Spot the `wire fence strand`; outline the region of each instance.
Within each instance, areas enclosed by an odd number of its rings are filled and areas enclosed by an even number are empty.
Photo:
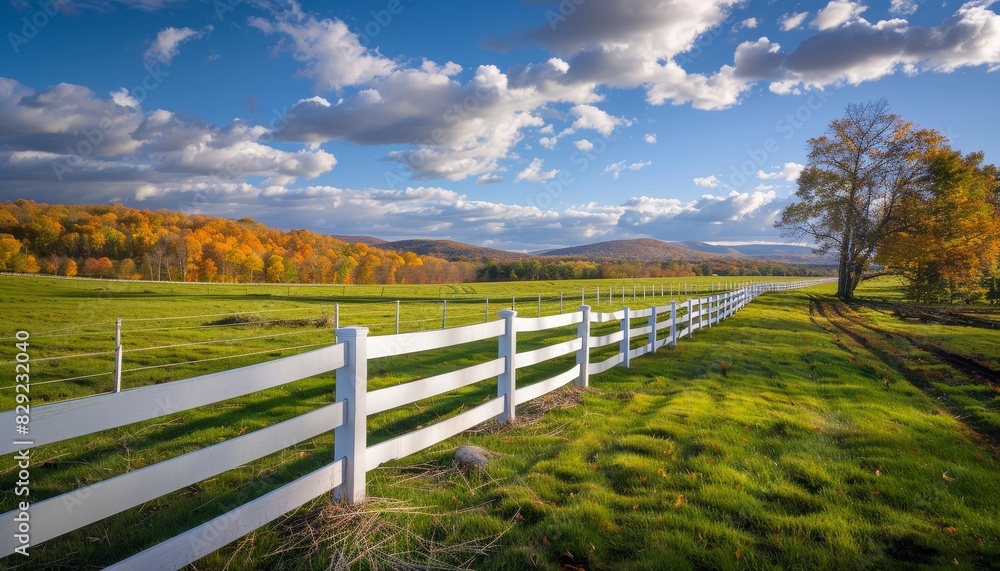
[[[271,349],[237,355],[216,357],[169,364],[154,365],[122,370],[122,374],[146,370],[194,364],[252,356],[276,352],[323,346],[327,346],[331,343],[316,343],[311,344],[275,349]]]

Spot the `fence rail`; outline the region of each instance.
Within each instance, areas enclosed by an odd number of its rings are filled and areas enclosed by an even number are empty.
[[[31,506],[31,534],[18,534],[20,508],[0,515],[0,557],[13,554],[19,546],[43,542],[330,431],[334,430],[334,454],[329,464],[210,521],[113,565],[110,569],[180,569],[328,491],[341,501],[358,502],[366,497],[366,473],[390,460],[403,458],[491,419],[506,423],[515,419],[517,406],[573,382],[587,387],[589,377],[668,345],[731,316],[762,293],[806,287],[829,280],[754,284],[728,293],[643,309],[600,313],[583,304],[577,312],[546,317],[520,318],[515,310],[500,310],[498,321],[436,331],[369,337],[367,327],[339,328],[335,344],[290,357],[198,377],[38,407],[32,412],[30,441],[13,433],[15,411],[0,413],[0,424],[11,436],[0,443],[0,454],[57,442],[231,399],[316,375],[336,371],[336,402],[265,428],[38,502]],[[367,442],[367,417],[496,377],[498,396],[455,416],[371,446]],[[369,362],[377,359],[444,348],[496,338],[498,357],[466,368],[373,391],[367,389]],[[526,386],[517,386],[517,370],[573,353],[577,360],[570,369]],[[575,327],[575,338],[519,353],[516,334]],[[598,363],[590,363],[590,351],[618,344],[617,354]],[[591,336],[591,324],[619,323],[618,332]],[[640,347],[631,347],[636,338],[647,340]]]

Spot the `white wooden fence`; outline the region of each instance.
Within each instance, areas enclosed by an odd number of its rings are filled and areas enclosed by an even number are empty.
[[[329,464],[192,529],[112,565],[109,569],[175,570],[197,560],[327,492],[350,503],[365,499],[366,473],[386,462],[412,454],[493,418],[505,423],[514,419],[517,406],[573,382],[586,387],[591,376],[668,345],[731,316],[761,293],[799,288],[829,280],[799,282],[761,283],[723,294],[634,311],[627,308],[611,313],[598,313],[583,305],[576,313],[537,318],[519,318],[512,309],[499,312],[501,320],[437,331],[370,337],[366,327],[348,327],[337,330],[337,344],[265,363],[163,384],[41,406],[31,410],[30,437],[15,435],[15,411],[0,413],[0,427],[11,436],[0,443],[0,454],[54,443],[246,395],[336,370],[336,402],[280,423],[30,505],[30,545],[38,544],[332,430],[334,431],[334,456]],[[371,446],[366,443],[368,416],[492,378],[498,379],[498,396],[481,405],[443,421]],[[432,350],[497,338],[497,358],[463,369],[373,391],[367,390],[367,368],[370,360]],[[517,370],[574,352],[577,360],[571,368],[548,379],[521,387],[516,386]],[[529,351],[517,352],[517,334],[574,326],[578,329],[574,339]],[[18,537],[20,509],[0,515],[0,557],[11,555],[23,542]],[[598,363],[590,363],[591,350],[618,344],[617,354]],[[591,323],[620,322],[618,332],[592,337]],[[633,338],[647,339],[641,347],[631,348]]]

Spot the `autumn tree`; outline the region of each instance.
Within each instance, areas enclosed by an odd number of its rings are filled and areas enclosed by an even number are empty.
[[[245,272],[246,272],[248,281],[252,283],[255,272],[262,271],[264,268],[264,262],[261,257],[252,252],[244,257],[242,265]]]
[[[135,262],[130,258],[125,258],[119,262],[116,275],[121,279],[135,279],[137,274]]]
[[[267,260],[265,271],[265,281],[269,283],[280,283],[284,281],[286,268],[284,260],[280,255],[271,255]]]
[[[809,160],[798,180],[797,201],[785,209],[775,225],[783,230],[782,235],[799,239],[807,238],[815,241],[820,254],[835,250],[838,254],[838,297],[850,299],[880,244],[889,237],[902,230],[901,205],[924,187],[923,155],[941,143],[943,138],[936,132],[916,129],[914,125],[891,113],[885,99],[875,102],[848,105],[844,116],[833,121],[822,136],[808,140]]]
[[[7,270],[10,262],[22,249],[22,243],[9,234],[0,234],[0,269]]]
[[[899,273],[908,278],[908,294],[918,302],[951,302],[956,296],[968,301],[979,299],[986,293],[982,280],[1000,254],[1000,223],[992,200],[997,188],[996,168],[991,165],[983,166],[983,153],[974,153],[963,157],[961,153],[946,147],[929,152],[924,159],[927,173],[926,190],[903,203],[902,214],[905,229],[888,237],[879,249],[876,261],[884,265],[888,271]]]
[[[67,259],[63,264],[60,269],[60,274],[69,277],[75,277],[78,273],[78,269],[77,265],[75,261],[71,259]]]

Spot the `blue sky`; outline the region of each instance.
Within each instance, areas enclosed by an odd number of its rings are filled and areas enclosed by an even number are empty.
[[[272,2],[253,0],[14,0],[0,9],[0,199],[69,203],[121,202],[130,206],[257,219],[269,225],[335,234],[370,234],[389,239],[446,238],[506,249],[527,250],[634,237],[719,242],[784,241],[772,224],[794,192],[796,175],[807,161],[807,143],[852,104],[883,98],[908,121],[943,132],[959,150],[985,152],[987,162],[1000,162],[997,113],[1000,101],[1000,16],[991,0],[960,3],[911,0],[806,2],[711,0],[414,1]]]

